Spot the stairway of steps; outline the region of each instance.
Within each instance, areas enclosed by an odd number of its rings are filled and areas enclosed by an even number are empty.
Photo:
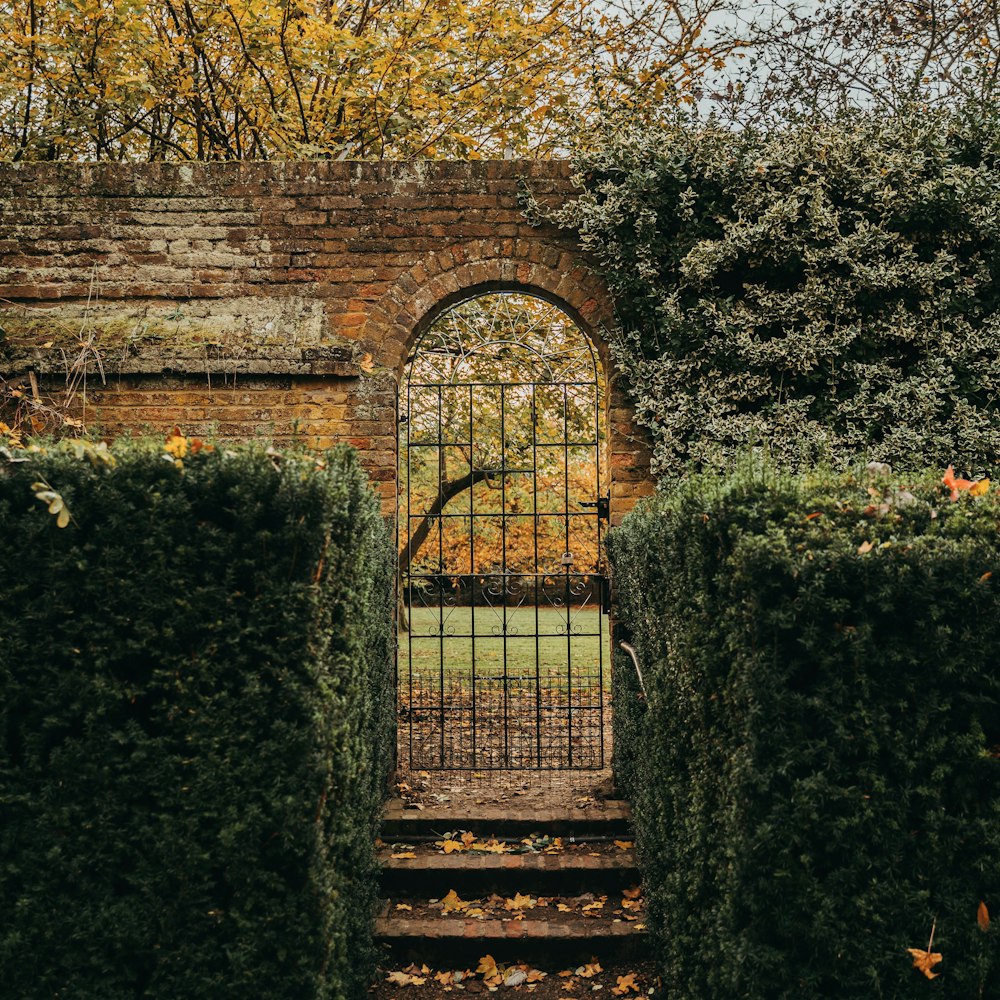
[[[375,927],[384,970],[420,967],[475,970],[485,954],[510,967],[515,963],[556,975],[558,971],[600,963],[605,968],[624,968],[646,958],[645,918],[626,802],[608,800],[585,810],[574,808],[513,809],[509,806],[479,806],[463,813],[447,808],[409,809],[395,799],[385,809],[378,851],[382,867],[382,908]]]

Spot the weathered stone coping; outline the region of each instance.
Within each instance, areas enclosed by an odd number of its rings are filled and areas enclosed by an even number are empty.
[[[0,346],[0,374],[10,377],[34,371],[37,375],[65,375],[78,364],[84,367],[87,374],[146,375],[204,375],[209,374],[325,376],[358,377],[365,373],[362,366],[352,358],[352,349],[342,347],[272,348],[254,350],[245,348],[227,349],[212,345],[187,348],[131,348],[127,350],[78,353],[61,348],[21,348]]]

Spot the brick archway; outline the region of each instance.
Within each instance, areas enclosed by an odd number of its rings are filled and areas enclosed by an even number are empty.
[[[610,370],[605,337],[615,324],[610,296],[604,283],[583,265],[578,256],[535,240],[479,241],[456,244],[430,255],[398,277],[369,313],[362,335],[369,343],[377,340],[370,333],[376,329],[380,362],[400,375],[413,344],[436,317],[462,299],[499,290],[522,291],[546,299],[567,313],[595,345],[606,372]]]
[[[608,385],[606,418],[608,430],[607,467],[601,472],[611,499],[612,523],[617,523],[643,489],[635,474],[637,452],[644,459],[644,447],[637,447],[629,402],[614,376],[606,339],[616,325],[610,296],[602,280],[584,266],[579,257],[563,249],[534,240],[476,241],[458,244],[431,254],[399,277],[370,311],[361,335],[369,344],[377,341],[378,361],[399,379],[415,342],[435,319],[458,301],[495,291],[519,291],[544,298],[565,312],[584,332],[596,349]]]
[[[575,195],[571,166],[559,161],[360,163],[324,161],[276,163],[0,164],[0,324],[7,333],[0,351],[0,376],[37,381],[42,391],[65,384],[67,359],[80,350],[81,334],[100,347],[101,358],[88,356],[87,423],[109,435],[145,430],[157,435],[176,423],[192,433],[230,438],[267,437],[279,444],[293,438],[323,448],[342,441],[354,445],[390,509],[395,500],[395,385],[413,343],[435,316],[464,297],[484,291],[517,290],[537,294],[568,312],[596,346],[610,384],[609,424],[612,519],[617,522],[637,496],[650,491],[649,452],[611,367],[606,334],[615,327],[612,301],[603,282],[590,271],[572,233],[527,221],[520,196],[526,184],[540,201],[556,206]]]

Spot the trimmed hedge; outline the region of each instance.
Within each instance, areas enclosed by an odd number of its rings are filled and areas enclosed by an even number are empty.
[[[0,972],[4,996],[45,999],[328,998],[360,995],[366,983],[375,901],[373,845],[392,755],[391,550],[378,506],[351,452],[343,449],[318,457],[252,449],[192,453],[189,441],[173,439],[173,454],[149,444],[105,450],[74,441],[35,453],[0,451],[0,575],[4,582],[0,636]],[[60,530],[55,502],[44,490],[56,493],[73,518]]]
[[[608,539],[620,614],[643,663],[648,703],[627,692],[633,665],[617,657],[616,762],[633,801],[655,949],[670,1000],[948,997],[957,1000],[1000,997],[1000,500],[963,493],[956,502],[931,478],[907,489],[863,477],[780,478],[758,470],[743,469],[727,478],[695,477],[633,512]],[[926,949],[933,925],[938,978],[928,981],[913,965],[907,948]],[[993,927],[983,932],[976,918],[980,900],[994,915]]]

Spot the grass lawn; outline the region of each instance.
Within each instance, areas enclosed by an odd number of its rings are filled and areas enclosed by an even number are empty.
[[[569,612],[569,637],[567,633],[567,613],[566,609],[537,608],[531,605],[507,611],[507,633],[504,637],[502,612],[488,607],[458,607],[442,609],[413,608],[410,612],[411,631],[399,633],[399,671],[404,679],[411,668],[415,676],[430,678],[444,671],[445,675],[470,673],[474,654],[477,678],[503,676],[505,655],[508,676],[533,676],[537,670],[540,676],[553,679],[566,675],[569,662],[576,678],[597,677],[603,651],[604,675],[608,674],[607,618],[594,608],[571,608]],[[443,615],[444,641],[440,635]]]

